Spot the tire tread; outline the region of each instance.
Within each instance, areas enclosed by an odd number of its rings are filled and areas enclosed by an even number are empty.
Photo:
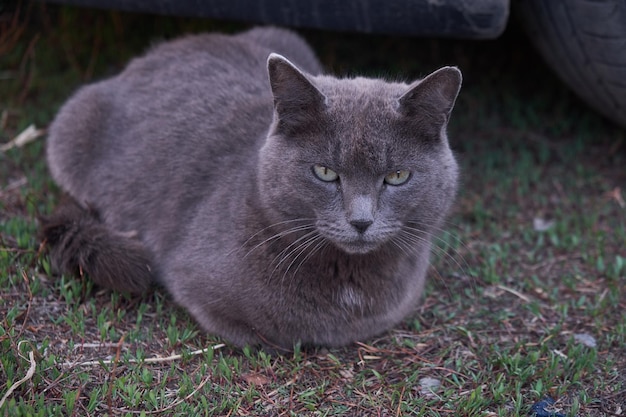
[[[598,111],[626,128],[626,4],[623,0],[525,0],[518,3],[520,15],[532,40],[546,61],[575,92]]]

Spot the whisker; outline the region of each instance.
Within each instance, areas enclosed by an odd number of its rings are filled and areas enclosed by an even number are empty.
[[[322,236],[316,235],[310,239],[296,250],[299,252],[297,254],[285,269],[281,279],[281,283],[284,283],[286,278],[292,267],[301,256],[306,253],[306,254],[302,259],[296,269],[291,275],[295,277],[296,273],[299,268],[316,250],[317,246],[324,244],[324,240]],[[313,244],[317,245],[312,250],[307,252],[307,251]],[[294,280],[290,280],[289,289],[292,281]],[[290,253],[291,256],[295,251]]]
[[[433,245],[431,247],[431,251],[445,260],[446,263],[451,266],[462,271],[467,271],[470,269],[469,265],[463,256],[456,252],[456,254],[460,256],[461,262],[454,256],[443,248]],[[422,230],[405,226],[402,230],[402,235],[404,239],[409,239],[410,241],[423,243],[429,241],[426,237],[418,235],[414,232],[418,232],[428,236],[436,241],[440,239],[438,236],[425,232]],[[446,241],[439,240],[444,243]]]
[[[304,237],[298,240],[304,240],[287,252],[284,249],[280,254],[276,256],[272,263],[274,263],[277,259],[281,258],[270,274],[270,281],[281,268],[279,267],[291,259],[289,264],[286,268],[282,267],[284,271],[281,278],[281,286],[284,281],[287,273],[291,267],[302,254],[316,241],[323,238],[315,231],[309,233]]]
[[[280,232],[279,232],[260,242],[253,247],[245,254],[243,258],[245,258],[258,248],[270,242],[287,236],[287,235],[312,229],[315,227],[313,224],[308,224],[306,225],[297,226]],[[251,238],[246,241],[249,242]],[[240,248],[241,250],[245,244]],[[254,235],[258,235],[258,233]]]
[[[458,269],[462,271],[467,269],[452,255],[440,247],[435,245],[431,247],[431,252],[442,259],[443,259],[446,264],[454,269]],[[420,242],[422,243],[428,240],[425,237],[417,235],[413,232],[402,229],[399,240],[411,242]],[[439,279],[439,281],[443,282],[443,276],[437,269],[435,264],[431,263],[431,266],[433,271]],[[464,258],[462,256],[463,264],[467,265]],[[413,245],[410,242],[409,245]],[[447,287],[447,285],[443,284]]]
[[[411,245],[407,242],[406,242],[402,236],[398,235],[393,237],[390,241],[393,244],[407,256],[407,257],[411,255],[411,253],[410,249],[412,249]]]
[[[422,229],[418,228],[413,228],[409,226],[404,226],[405,228],[430,235],[435,241],[441,243],[447,247],[454,249],[457,254],[459,251],[453,248],[450,245],[447,241],[440,236],[441,235],[446,236],[452,238],[453,242],[457,244],[464,249],[467,253],[471,253],[470,248],[465,244],[463,240],[456,235],[449,231],[441,228],[434,227],[430,225],[426,225],[426,227],[429,227],[439,234],[428,233]],[[414,224],[417,226],[421,226],[424,224],[414,221],[406,222],[410,224]]]
[[[428,239],[416,235],[405,231],[401,231],[403,232],[395,238],[404,246],[404,252],[409,254],[415,250],[416,244],[426,244],[430,243]],[[451,254],[446,253],[443,249],[436,246],[430,246],[430,251],[441,257],[448,257],[452,260],[454,260]]]
[[[242,249],[256,237],[261,234],[268,230],[287,224],[298,222],[312,222],[316,220],[313,218],[299,218],[297,219],[292,219],[274,223],[257,231],[244,241],[240,247],[228,253],[227,255],[232,255],[233,253]]]
[[[272,261],[270,265],[274,263],[278,258],[279,260],[272,272],[272,275],[280,266],[284,262],[288,259],[291,254],[300,249],[304,245],[305,245],[312,239],[316,238],[317,230],[312,231],[307,233],[297,239],[289,245],[282,250]]]
[[[329,243],[323,237],[319,235],[315,238],[319,241],[318,242],[313,248],[302,260],[298,265],[292,275],[296,276],[301,266],[309,259]],[[291,263],[290,265],[287,270],[291,269]]]
[[[408,221],[407,224],[413,224],[419,227],[429,228],[442,235],[448,236],[453,238],[454,242],[465,249],[469,253],[471,252],[469,247],[465,244],[463,240],[453,233],[446,229],[440,227],[436,227],[431,224],[423,222],[412,221]],[[455,229],[460,230],[460,226],[453,223],[449,223],[450,226],[454,226]],[[414,229],[423,232],[425,232],[421,229]],[[445,241],[441,240],[439,240],[443,243],[447,243]],[[431,236],[437,236],[436,234]]]

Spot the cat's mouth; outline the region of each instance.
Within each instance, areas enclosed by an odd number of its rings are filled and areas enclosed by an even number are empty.
[[[384,231],[379,228],[376,230],[368,230],[365,232],[358,233],[347,228],[343,228],[334,226],[329,227],[326,224],[322,225],[318,225],[318,232],[337,248],[348,254],[362,255],[370,253],[380,248],[391,236],[386,229]]]
[[[335,241],[335,245],[339,247],[342,250],[349,254],[355,254],[361,255],[369,253],[379,248],[381,243],[382,242],[368,240],[361,237],[361,238],[344,241]]]

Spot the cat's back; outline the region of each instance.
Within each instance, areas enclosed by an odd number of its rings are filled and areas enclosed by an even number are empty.
[[[307,44],[296,34],[287,30],[269,27],[253,29],[237,35],[211,34],[192,35],[156,45],[143,56],[133,59],[119,75],[81,88],[62,108],[50,128],[49,142],[51,147],[81,139],[105,137],[109,142],[135,126],[148,125],[167,129],[176,127],[176,123],[167,123],[175,119],[187,122],[195,122],[198,118],[202,123],[187,123],[188,128],[200,127],[204,130],[219,126],[235,110],[243,114],[258,105],[272,106],[266,67],[267,59],[270,53],[276,52],[290,58],[311,74],[321,73],[321,66]],[[112,128],[108,124],[113,118],[120,131],[108,131],[102,127]],[[80,128],[94,126],[91,130]],[[152,123],[160,119],[162,123]]]
[[[148,240],[158,247],[177,233],[185,213],[219,189],[214,184],[222,184],[224,172],[235,172],[228,180],[236,182],[235,175],[244,176],[255,164],[256,152],[272,121],[273,105],[266,65],[271,52],[286,54],[312,73],[320,73],[320,66],[310,48],[295,33],[275,28],[259,28],[233,36],[218,34],[194,35],[155,46],[143,56],[135,59],[118,76],[83,87],[62,107],[49,129],[47,145],[47,159],[52,176],[59,185],[76,200],[97,210],[112,227],[118,230],[146,230]],[[160,231],[150,227],[150,221],[161,224]]]
[[[156,175],[164,168],[168,169],[163,178],[152,177],[149,181],[165,180],[173,171],[182,178],[186,172],[197,171],[192,157],[202,155],[205,160],[216,160],[218,155],[234,155],[244,158],[258,138],[264,137],[272,117],[272,101],[266,67],[267,58],[272,51],[291,58],[312,74],[320,73],[321,67],[308,45],[294,33],[281,28],[255,28],[237,35],[211,34],[193,35],[154,46],[143,56],[132,60],[119,75],[81,88],[61,109],[49,130],[47,156],[52,176],[63,188],[80,201],[93,201],[90,189],[107,187],[101,181],[100,170],[107,170],[106,178],[124,183],[124,178],[133,177],[138,185],[147,174]]]

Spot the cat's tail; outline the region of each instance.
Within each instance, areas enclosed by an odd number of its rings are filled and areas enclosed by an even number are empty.
[[[52,215],[40,218],[41,227],[40,236],[49,250],[53,270],[57,273],[79,275],[86,274],[98,285],[115,290],[133,293],[141,293],[148,289],[153,281],[150,256],[139,240],[129,235],[113,231],[104,224],[95,210],[83,208],[71,198],[67,197],[61,202]]]

